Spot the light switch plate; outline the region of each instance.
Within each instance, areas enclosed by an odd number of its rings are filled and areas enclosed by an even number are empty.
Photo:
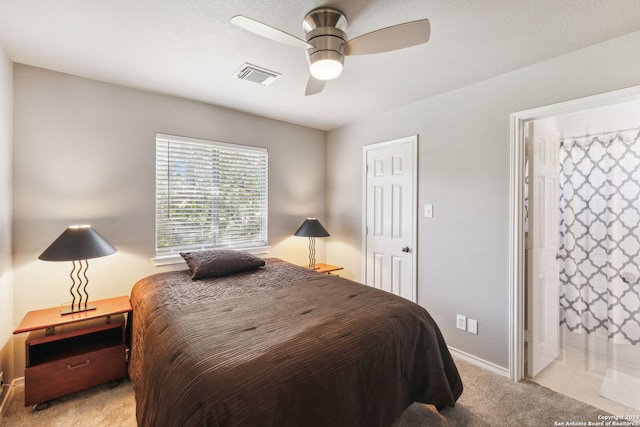
[[[431,204],[425,204],[424,207],[424,217],[431,218],[433,217],[433,205]]]

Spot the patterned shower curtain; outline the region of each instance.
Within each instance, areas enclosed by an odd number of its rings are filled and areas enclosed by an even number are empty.
[[[604,134],[592,137],[569,138],[561,142],[560,155],[560,223],[561,243],[560,251],[561,311],[561,324],[565,324],[570,331],[607,337],[615,343],[640,344],[640,128],[632,131]]]

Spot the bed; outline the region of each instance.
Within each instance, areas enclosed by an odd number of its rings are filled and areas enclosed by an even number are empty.
[[[274,258],[262,259],[245,254],[261,261],[251,268],[219,267],[244,263],[186,258],[190,270],[160,273],[141,279],[132,287],[131,300],[133,313],[130,324],[130,351],[129,372],[135,393],[138,426],[176,425],[232,426],[390,426],[414,400],[440,407],[453,406],[462,392],[462,382],[437,325],[423,308],[400,297],[335,276],[318,273]]]

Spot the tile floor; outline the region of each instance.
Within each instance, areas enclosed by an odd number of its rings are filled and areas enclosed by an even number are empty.
[[[640,410],[628,407],[607,399],[598,394],[607,366],[607,361],[590,356],[583,351],[566,346],[561,349],[561,355],[546,368],[531,380],[539,384],[578,400],[596,407],[615,415],[640,415]],[[640,376],[640,369],[627,369],[623,367],[617,368],[631,375]]]

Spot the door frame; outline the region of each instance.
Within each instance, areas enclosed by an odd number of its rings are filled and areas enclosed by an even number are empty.
[[[417,243],[418,221],[418,161],[418,134],[391,140],[371,144],[363,146],[362,157],[362,227],[361,231],[362,239],[362,274],[363,282],[366,282],[367,264],[367,216],[368,212],[367,197],[367,182],[368,178],[367,167],[367,155],[369,151],[400,144],[411,143],[412,147],[413,163],[413,193],[411,198],[412,226],[411,246],[412,262],[413,267],[412,276],[413,283],[412,292],[413,301],[417,302],[418,295],[417,284],[417,261],[418,247]]]
[[[525,343],[525,275],[526,277],[523,222],[524,218],[524,183],[525,139],[524,130],[526,123],[541,119],[640,100],[640,85],[628,88],[513,113],[510,116],[510,194],[509,203],[510,207],[509,218],[509,270],[508,274],[509,290],[509,374],[510,380],[519,381],[524,378]]]

